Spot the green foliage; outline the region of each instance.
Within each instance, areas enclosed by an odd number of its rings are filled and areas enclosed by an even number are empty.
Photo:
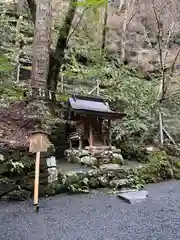
[[[78,6],[89,8],[94,8],[95,9],[104,5],[107,3],[107,0],[87,0],[83,1],[79,1],[78,3]]]
[[[170,159],[166,152],[162,151],[158,151],[160,152],[155,152],[150,155],[149,158],[149,162],[146,166],[146,167],[141,169],[140,172],[141,177],[147,182],[154,182],[165,179],[172,178],[173,176],[172,168]]]
[[[123,141],[128,139],[130,144],[134,142],[133,146],[138,149],[138,145],[141,146],[149,137],[150,132],[156,127],[157,123],[156,117],[158,108],[157,103],[157,85],[153,82],[148,82],[138,76],[136,72],[131,71],[126,67],[121,65],[114,59],[110,59],[108,55],[100,51],[100,47],[92,45],[93,43],[82,42],[82,45],[71,50],[66,57],[67,62],[64,74],[67,79],[72,81],[68,83],[72,85],[75,84],[80,85],[79,89],[83,88],[84,93],[89,92],[96,84],[97,79],[101,81],[104,86],[105,87],[99,91],[109,102],[111,107],[112,107],[117,111],[124,111],[127,113],[127,117],[120,122],[115,123],[112,130],[112,138],[115,144],[120,148]]]
[[[146,183],[154,183],[167,179],[172,179],[174,176],[173,168],[171,160],[169,156],[163,151],[159,151],[151,154],[148,159],[148,163],[142,166],[131,171],[128,176],[127,179],[129,185],[134,188],[141,188]]]
[[[0,74],[4,72],[7,72],[5,73],[10,72],[11,69],[9,59],[8,61],[7,57],[4,56],[0,56]]]
[[[32,42],[34,33],[34,29],[33,24],[29,19],[30,19],[29,11],[26,7],[22,9],[21,14],[24,17],[20,24],[20,33],[16,37],[17,31],[16,27],[17,23],[17,12],[14,4],[7,4],[3,3],[5,4],[0,4],[0,83],[6,85],[10,85],[16,80],[15,75],[17,62],[16,64],[16,57],[17,53],[20,53],[20,59],[24,61],[29,58],[27,54],[32,47]],[[20,51],[19,47],[16,46],[15,43],[17,40],[23,44],[23,49]]]
[[[113,129],[112,134],[113,139],[116,144],[121,146],[125,140],[130,142],[128,143],[134,152],[133,148],[142,149],[142,145],[147,139],[151,130],[155,127],[156,123],[157,106],[156,93],[156,87],[152,82],[148,83],[142,79],[140,79],[132,75],[126,71],[123,74],[123,70],[119,75],[115,81],[114,85],[111,90],[111,98],[115,98],[117,102],[123,99],[126,104],[125,111],[127,115],[120,124],[118,123],[115,124]]]
[[[135,189],[140,189],[144,187],[145,181],[139,177],[139,175],[137,171],[135,170],[134,169],[133,173],[128,175],[127,178],[127,183],[130,188]]]
[[[135,141],[134,137],[133,139],[129,139],[129,137],[127,140],[123,140],[118,143],[118,141],[116,141],[116,145],[117,144],[120,145],[121,149],[121,152],[124,158],[124,159],[128,160],[132,160],[137,161],[143,163],[149,162],[148,161],[148,154],[146,148],[144,147],[144,143],[140,143],[139,139],[138,137]]]
[[[5,89],[5,85],[4,82],[1,86],[0,84],[0,104],[1,102],[3,103],[7,103],[18,100],[21,100],[23,95],[23,90],[24,89],[13,86],[9,86],[9,84]]]
[[[15,162],[11,160],[8,162],[10,172],[18,174],[21,174],[23,171],[25,166],[24,166],[22,162],[18,161],[17,163],[17,161]]]
[[[6,83],[6,86],[9,82],[9,79],[11,79],[12,71],[12,67],[11,63],[6,56],[2,55],[1,57],[0,55],[0,83],[3,84],[1,83]]]
[[[88,181],[88,179],[83,177],[82,175],[75,173],[70,174],[72,175],[64,176],[63,180],[62,178],[62,183],[68,188],[70,192],[74,193],[78,193],[82,192],[87,193],[89,192]]]

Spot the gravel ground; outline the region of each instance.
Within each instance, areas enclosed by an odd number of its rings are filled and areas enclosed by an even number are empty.
[[[10,203],[0,202],[0,239],[3,240],[167,240],[180,240],[180,181],[172,181],[154,185],[150,185],[147,187],[150,196],[147,201],[139,204],[131,205],[124,202],[115,196],[109,196],[102,193],[98,193],[94,195],[76,195],[72,196],[63,195],[41,200],[41,207],[38,214],[34,213],[34,209],[31,202]]]

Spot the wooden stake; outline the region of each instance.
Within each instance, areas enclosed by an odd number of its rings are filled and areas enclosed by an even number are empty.
[[[34,204],[37,208],[38,205],[38,201],[39,203],[38,199],[39,195],[39,178],[40,162],[40,152],[37,152],[36,155],[36,160],[35,171],[35,175],[34,190]]]
[[[100,94],[100,89],[99,84],[100,86],[100,80],[95,81],[97,82],[97,96],[101,95]]]
[[[61,74],[61,93],[63,93],[64,89],[64,77],[62,73]]]
[[[160,139],[162,146],[164,142],[163,130],[163,127],[162,114],[163,113],[159,112],[159,118],[160,132]]]
[[[80,137],[79,140],[79,150],[82,150],[82,137]]]

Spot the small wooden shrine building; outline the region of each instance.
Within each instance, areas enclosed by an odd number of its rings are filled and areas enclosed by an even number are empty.
[[[103,98],[94,96],[82,96],[74,95],[68,99],[68,104],[66,116],[66,120],[68,121],[68,127],[67,136],[70,144],[70,148],[74,147],[78,147],[80,149],[87,147],[104,146],[111,146],[110,132],[111,126],[111,121],[116,119],[120,119],[125,116],[125,114],[112,111],[109,106]]]

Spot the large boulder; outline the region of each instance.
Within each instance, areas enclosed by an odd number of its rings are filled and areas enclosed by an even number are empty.
[[[110,185],[112,188],[116,188],[116,189],[124,187],[127,187],[128,185],[127,179],[117,179],[110,181]]]
[[[85,156],[81,158],[80,159],[80,163],[83,164],[84,164],[88,166],[93,166],[97,165],[97,158],[96,158],[92,156]]]
[[[109,183],[109,180],[107,176],[99,176],[98,179],[100,187],[108,187]]]

